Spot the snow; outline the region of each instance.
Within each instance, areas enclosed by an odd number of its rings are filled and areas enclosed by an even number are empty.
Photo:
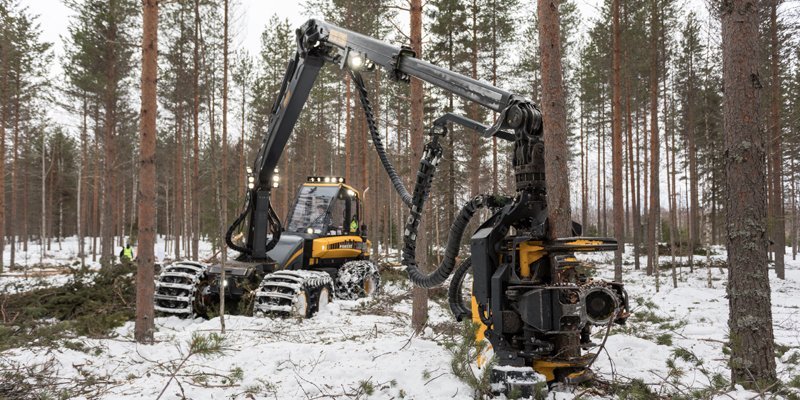
[[[164,399],[192,398],[197,399],[250,398],[287,399],[323,398],[418,399],[472,399],[471,389],[450,372],[451,352],[445,347],[446,335],[435,327],[452,320],[448,310],[431,300],[429,325],[420,336],[414,336],[410,327],[411,306],[408,285],[389,283],[381,295],[388,304],[381,312],[370,314],[370,300],[336,301],[309,320],[279,319],[227,316],[222,354],[189,357],[163,395]],[[722,345],[727,339],[728,302],[725,296],[726,270],[710,269],[713,287],[708,288],[708,269],[680,270],[679,288],[673,288],[669,269],[661,270],[661,291],[655,292],[654,278],[634,269],[630,250],[625,257],[625,281],[634,315],[626,327],[614,327],[592,369],[605,380],[641,379],[659,394],[706,388],[715,374],[730,378]],[[112,381],[103,399],[156,398],[169,380],[172,372],[187,354],[193,336],[219,333],[219,318],[186,320],[174,317],[157,318],[156,344],[144,345],[134,343],[132,321],[117,329],[114,337],[103,339],[80,338],[85,350],[33,347],[13,349],[0,353],[0,359],[23,366],[54,360],[61,378],[76,379],[87,371]],[[800,260],[794,261],[787,255],[786,281],[778,280],[770,270],[775,338],[777,344],[788,348],[776,362],[780,378],[785,382],[800,374],[797,361],[800,356]],[[54,266],[75,261],[75,240],[66,239],[61,250],[48,252],[53,261],[36,271],[58,271],[52,275],[36,276],[31,269],[27,279],[18,271],[0,276],[0,289],[11,282],[22,290],[40,285],[60,285],[67,279],[66,270]],[[596,274],[607,279],[613,276],[613,255],[597,253],[580,257],[596,265]],[[735,388],[717,398],[749,399],[759,394]],[[557,399],[598,398],[561,391],[550,396]],[[605,327],[596,327],[593,341],[602,342]],[[675,353],[686,354],[685,349],[699,361],[681,359]],[[718,248],[713,258],[725,260],[724,250]],[[375,390],[369,397],[364,392],[368,386]],[[204,245],[204,254],[210,254],[210,246]],[[662,264],[670,258],[661,256]],[[696,256],[698,262],[706,257]]]
[[[194,399],[242,398],[244,390],[259,387],[257,397],[289,399],[324,396],[343,397],[358,392],[361,382],[370,382],[375,387],[374,398],[399,397],[401,389],[409,398],[450,398],[468,394],[468,388],[449,373],[449,353],[428,334],[413,338],[408,319],[391,316],[359,315],[357,310],[362,301],[337,301],[310,320],[274,319],[231,316],[226,317],[227,329],[221,355],[190,357],[181,370],[180,386],[173,381],[163,398],[175,399],[184,397]],[[54,351],[42,348],[31,348],[8,351],[3,355],[14,362],[28,364],[45,362],[52,354],[60,365],[59,373],[69,377],[77,374],[75,364],[100,376],[110,376],[123,383],[106,394],[106,398],[155,398],[166,383],[174,365],[186,355],[193,334],[206,334],[219,331],[220,319],[202,320],[183,320],[176,317],[157,318],[156,345],[139,345],[132,341],[133,323],[128,323],[117,331],[116,339],[83,339],[86,349],[101,348],[101,353],[75,351],[62,348]],[[206,388],[192,382],[191,376],[210,375],[208,386],[226,386],[219,376],[227,376],[237,367],[243,371],[242,379],[229,387]]]

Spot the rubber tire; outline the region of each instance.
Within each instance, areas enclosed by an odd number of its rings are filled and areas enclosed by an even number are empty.
[[[310,318],[313,313],[312,308],[313,310],[312,304],[310,304],[310,298],[308,289],[304,287],[297,292],[293,301],[291,314],[298,317],[303,318]],[[300,301],[304,305],[304,309],[298,309]]]
[[[333,299],[333,292],[330,287],[324,285],[320,290],[317,296],[316,312],[319,312],[326,308]]]
[[[372,261],[366,260],[359,260],[357,261],[351,261],[344,264],[339,268],[335,282],[336,299],[352,300],[372,296],[380,289],[380,275],[377,267]],[[371,293],[367,293],[365,286],[365,281],[369,279],[374,283],[374,289]]]

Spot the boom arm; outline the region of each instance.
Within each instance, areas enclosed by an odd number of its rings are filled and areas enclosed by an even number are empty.
[[[453,116],[448,120],[479,130],[483,136],[495,136],[508,140],[530,139],[532,135],[541,136],[541,116],[531,102],[489,84],[437,66],[416,58],[414,52],[406,47],[400,47],[318,20],[310,19],[296,31],[297,50],[293,60],[289,62],[279,94],[273,106],[272,115],[259,152],[254,162],[253,170],[256,180],[250,189],[248,204],[245,211],[250,217],[245,248],[233,247],[247,254],[251,260],[266,260],[266,253],[274,244],[280,232],[273,229],[273,240],[267,243],[267,233],[270,229],[269,217],[272,212],[269,199],[274,171],[322,66],[327,62],[355,71],[362,69],[370,70],[377,66],[387,71],[393,80],[407,82],[414,77],[499,113],[500,117],[493,126],[487,127],[461,116]],[[513,129],[517,137],[507,132],[502,129]],[[245,213],[236,222],[242,223]]]

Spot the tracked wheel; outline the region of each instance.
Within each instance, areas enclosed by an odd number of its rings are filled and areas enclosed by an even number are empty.
[[[262,280],[255,294],[254,315],[259,316],[295,317],[308,318],[312,316],[321,308],[326,306],[332,299],[333,281],[328,273],[316,271],[299,271],[279,271],[266,275]]]
[[[380,275],[377,266],[371,261],[365,260],[347,262],[339,268],[336,280],[336,297],[340,299],[353,300],[374,295],[380,287]]]
[[[201,263],[189,261],[179,261],[162,268],[155,284],[154,303],[155,311],[168,315],[174,315],[184,318],[191,318],[205,312],[200,293],[204,284],[206,273],[208,266]]]

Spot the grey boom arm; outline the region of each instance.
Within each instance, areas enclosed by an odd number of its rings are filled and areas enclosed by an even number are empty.
[[[310,19],[296,31],[297,50],[293,60],[289,62],[279,94],[274,103],[267,131],[253,166],[256,182],[250,187],[246,209],[229,230],[227,239],[229,246],[242,252],[250,260],[267,260],[267,254],[280,235],[280,230],[270,226],[270,215],[274,215],[269,200],[272,184],[272,176],[322,66],[327,62],[337,65],[344,69],[373,69],[376,65],[387,71],[393,80],[408,82],[414,77],[499,113],[500,117],[491,128],[463,117],[450,120],[472,128],[480,127],[482,136],[494,136],[513,141],[513,135],[502,130],[508,128],[518,131],[535,131],[541,127],[540,115],[532,106],[531,102],[489,84],[440,67],[417,58],[411,49],[390,44],[337,26],[320,20]],[[246,213],[250,214],[245,248],[233,245],[230,239],[231,233],[237,225],[243,221]],[[273,237],[268,243],[267,233],[271,230]]]

